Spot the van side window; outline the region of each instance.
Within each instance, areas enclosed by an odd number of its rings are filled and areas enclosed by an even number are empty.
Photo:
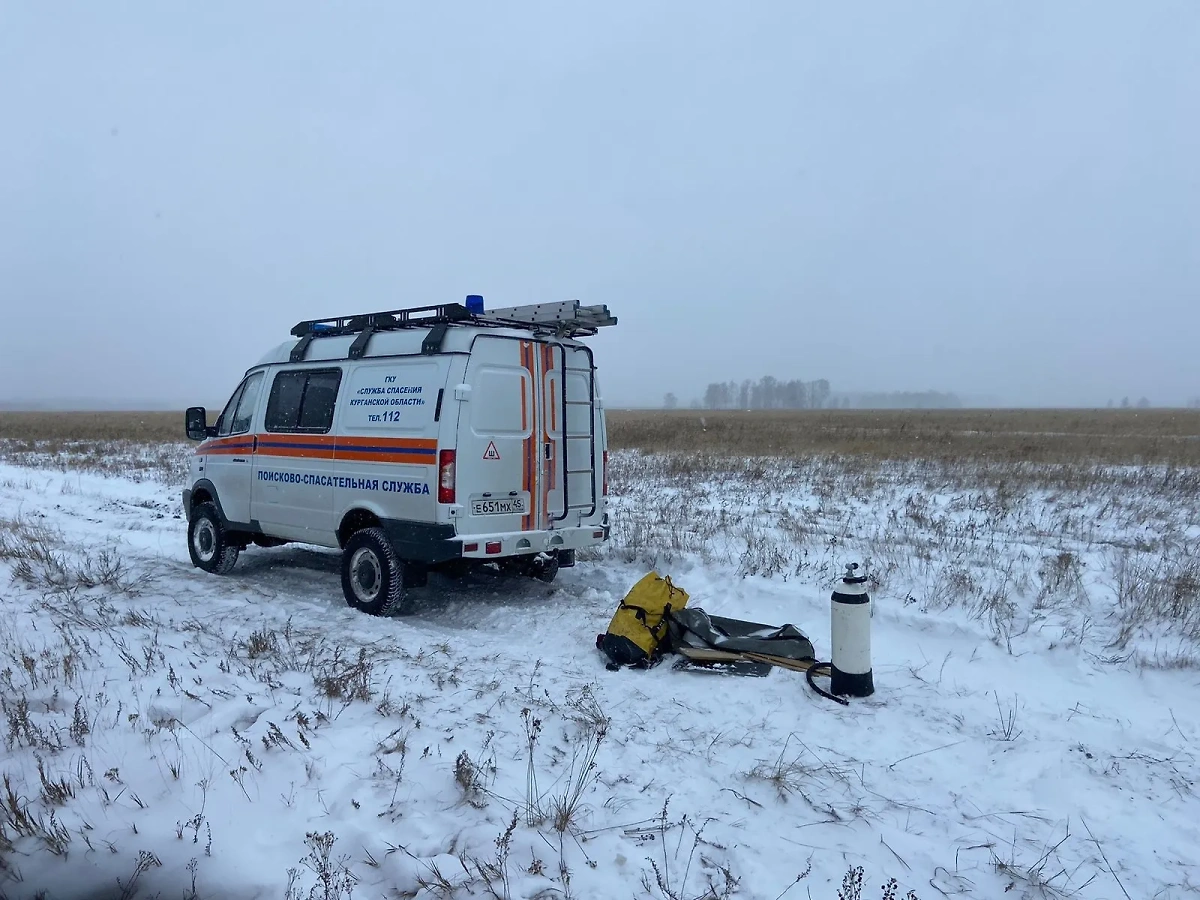
[[[336,399],[342,374],[340,369],[280,372],[274,379],[267,405],[265,427],[268,432],[328,433],[332,425]]]
[[[340,369],[335,371],[310,373],[301,407],[298,426],[300,431],[328,432],[332,425],[336,399],[341,377]]]

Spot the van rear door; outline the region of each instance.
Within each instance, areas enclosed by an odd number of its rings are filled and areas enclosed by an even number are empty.
[[[456,502],[463,507],[457,528],[459,534],[486,534],[532,530],[538,527],[537,501],[540,485],[541,424],[538,407],[538,344],[530,340],[481,335],[474,340],[464,379],[470,388],[469,401],[461,403],[456,454]]]

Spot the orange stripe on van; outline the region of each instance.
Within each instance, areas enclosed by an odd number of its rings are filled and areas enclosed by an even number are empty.
[[[521,410],[521,427],[523,431],[528,427],[528,418],[526,389],[523,382],[522,386],[520,402]],[[522,367],[528,370],[526,363],[526,351],[525,342],[521,342],[520,347],[520,363]]]
[[[266,457],[281,458],[316,459],[333,460],[336,454],[333,448],[307,448],[291,447],[287,448],[273,447],[265,447],[260,447],[258,455]]]
[[[210,439],[201,444],[194,452],[198,455],[209,454],[239,454],[244,453],[248,454],[253,452],[255,436],[247,433],[221,438]]]
[[[522,530],[532,530],[534,518],[534,469],[533,448],[536,431],[536,406],[533,427],[528,426],[526,389],[523,384],[521,397],[522,411],[522,429],[529,427],[530,436],[523,440],[523,483],[522,488],[530,499],[528,511],[522,518]],[[520,341],[521,364],[528,374],[527,384],[530,391],[534,390],[536,383],[533,370],[533,346],[531,342]]]
[[[550,430],[549,417],[553,412],[553,397],[554,393],[553,382],[550,376],[553,370],[553,348],[548,344],[542,344],[543,372],[543,394],[542,439],[544,443],[550,447],[550,455],[546,462],[544,485],[542,496],[542,512],[544,521],[548,521],[550,517],[550,492],[553,488],[556,469],[555,464],[555,451],[549,435]],[[549,411],[544,407],[547,394],[545,387],[549,387]]]
[[[262,456],[306,459],[349,460],[373,462],[435,465],[436,459],[437,439],[429,439],[317,435],[287,433],[289,434],[262,434],[258,436],[258,453]]]
[[[413,455],[400,452],[380,453],[374,453],[365,451],[348,454],[344,450],[339,449],[336,459],[343,461],[376,462],[380,463],[426,465],[432,466],[436,464],[436,458],[432,458],[422,455]]]
[[[260,433],[257,437],[260,442],[266,441],[282,443],[333,446],[340,440],[337,436],[325,434],[313,434],[289,432],[287,433]]]
[[[348,437],[339,435],[336,440],[338,449],[354,447],[370,447],[381,446],[391,448],[427,451],[437,449],[437,440],[421,438],[394,438],[363,436]]]
[[[199,455],[248,455],[254,453],[266,457],[305,459],[344,460],[422,465],[436,465],[437,439],[357,436],[353,437],[288,433],[262,433],[257,435],[244,434],[209,440],[197,447],[195,453]]]

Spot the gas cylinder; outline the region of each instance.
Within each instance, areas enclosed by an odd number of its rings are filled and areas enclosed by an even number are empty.
[[[831,694],[842,696],[865,697],[874,692],[871,658],[870,625],[871,621],[871,601],[867,591],[865,574],[859,574],[859,564],[851,563],[846,566],[846,572],[832,593],[831,616]]]

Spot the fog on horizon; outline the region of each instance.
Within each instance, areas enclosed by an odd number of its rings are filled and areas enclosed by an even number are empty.
[[[0,404],[65,399],[221,404],[242,373],[301,319],[452,301],[481,292],[491,307],[574,298],[608,305],[621,323],[592,339],[610,405],[655,405],[670,391],[686,406],[716,380],[827,378],[835,392],[936,390],[1007,405],[1101,405],[1127,397],[1180,406],[1200,389],[1200,3],[1182,2],[822,4],[767,0],[756,4],[618,2],[591,9],[552,3],[434,5],[258,3],[0,6]]]

